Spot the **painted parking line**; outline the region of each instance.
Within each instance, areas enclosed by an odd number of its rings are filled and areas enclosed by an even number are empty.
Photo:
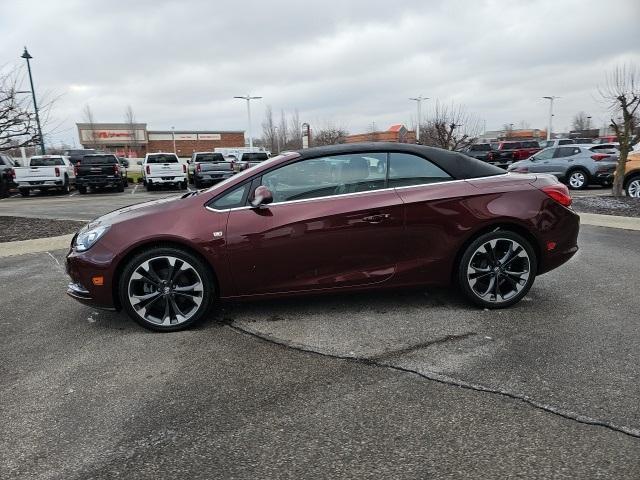
[[[139,185],[135,185],[131,193],[132,195],[135,194],[136,191]]]

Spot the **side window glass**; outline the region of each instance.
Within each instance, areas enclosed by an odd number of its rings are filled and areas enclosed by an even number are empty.
[[[212,208],[221,209],[225,209],[239,207],[244,205],[244,201],[246,197],[246,194],[249,188],[249,183],[245,183],[245,184],[232,190],[213,201],[210,205]]]
[[[555,158],[564,158],[569,157],[575,154],[575,147],[559,147],[556,151]]]
[[[453,178],[437,166],[425,159],[412,154],[398,153],[390,153],[389,180],[389,187],[396,187],[427,184],[446,181]]]
[[[538,160],[548,160],[552,158],[556,149],[551,148],[542,151],[534,156]]]
[[[361,154],[355,153],[304,160],[284,166],[263,175],[261,183],[271,190],[274,202],[281,202],[368,191],[384,188],[386,183],[387,153],[371,153]]]

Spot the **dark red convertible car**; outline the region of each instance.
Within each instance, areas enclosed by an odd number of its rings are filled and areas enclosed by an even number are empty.
[[[123,208],[92,221],[74,236],[66,267],[72,280],[67,294],[83,303],[107,309],[125,310],[135,321],[150,329],[168,331],[185,328],[203,318],[220,299],[250,299],[290,295],[406,286],[457,284],[468,299],[483,307],[506,307],[519,301],[529,290],[535,277],[564,263],[577,252],[579,218],[569,207],[571,200],[567,188],[549,175],[507,174],[501,169],[459,153],[416,145],[381,143],[328,146],[281,154],[206,190]]]

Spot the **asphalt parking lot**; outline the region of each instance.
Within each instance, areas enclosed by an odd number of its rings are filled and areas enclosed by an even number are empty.
[[[432,289],[221,305],[198,329],[170,334],[151,334],[118,314],[93,310],[65,297],[64,250],[0,258],[0,281],[3,286],[0,380],[0,464],[6,478],[163,478],[310,478],[327,477],[394,478],[459,477],[490,478],[512,476],[535,478],[637,478],[640,474],[640,330],[638,280],[640,269],[640,232],[583,225],[580,236],[580,253],[565,266],[539,278],[523,303],[504,311],[485,311],[469,306],[453,291]],[[171,193],[138,191],[119,194],[0,200],[0,215],[32,215],[86,220],[117,207]]]

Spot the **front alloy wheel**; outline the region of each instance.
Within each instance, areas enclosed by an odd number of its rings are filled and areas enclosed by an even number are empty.
[[[466,296],[476,304],[490,308],[502,308],[518,302],[529,290],[534,280],[537,266],[535,255],[529,243],[523,238],[515,233],[496,231],[481,236],[468,247],[462,258],[459,269],[459,282]]]
[[[640,198],[640,177],[635,177],[629,182],[626,189],[627,191],[627,195],[632,198]]]
[[[170,248],[160,248],[134,258],[125,269],[120,290],[122,304],[132,318],[146,328],[162,331],[172,331],[184,329],[200,320],[206,313],[211,303],[213,295],[213,283],[210,272],[200,259],[182,250]]]

